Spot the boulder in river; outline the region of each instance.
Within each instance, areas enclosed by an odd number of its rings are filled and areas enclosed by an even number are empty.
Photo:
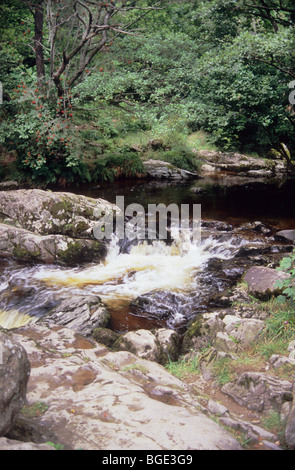
[[[75,263],[102,260],[106,254],[106,241],[95,239],[93,229],[101,216],[106,215],[120,210],[114,205],[102,199],[94,199],[81,195],[63,192],[54,192],[34,189],[29,190],[0,191],[0,257],[13,257],[22,261]]]

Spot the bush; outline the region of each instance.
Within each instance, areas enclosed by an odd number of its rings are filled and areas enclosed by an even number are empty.
[[[182,145],[179,145],[168,151],[165,151],[164,156],[164,160],[176,166],[185,170],[194,172],[198,170],[200,163],[193,151],[187,147]]]
[[[137,176],[139,174],[144,174],[144,167],[142,162],[139,156],[135,153],[129,152],[126,150],[122,153],[111,153],[107,155],[103,158],[96,161],[94,164],[93,180],[102,182],[105,181],[113,181],[117,178],[129,178]]]

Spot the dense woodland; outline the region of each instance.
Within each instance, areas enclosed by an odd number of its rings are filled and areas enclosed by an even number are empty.
[[[3,89],[3,103],[0,108],[1,118],[0,143],[4,154],[12,152],[16,157],[12,168],[0,168],[2,178],[10,171],[19,180],[46,185],[54,184],[63,185],[91,181],[112,180],[115,167],[122,176],[141,172],[142,154],[136,150],[144,148],[148,139],[161,137],[164,143],[165,158],[187,169],[196,168],[197,162],[191,147],[203,146],[228,151],[236,151],[265,156],[275,150],[292,158],[295,150],[294,116],[295,65],[294,0],[138,0],[114,0],[107,3],[97,0],[1,0],[1,25],[0,78]]]

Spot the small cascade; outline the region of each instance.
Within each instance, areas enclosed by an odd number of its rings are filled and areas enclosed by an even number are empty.
[[[182,309],[181,305],[189,304],[188,299],[196,298],[201,288],[198,279],[210,258],[230,259],[237,248],[237,241],[233,236],[220,240],[209,235],[202,240],[195,240],[189,231],[178,231],[173,234],[173,241],[167,244],[165,240],[139,240],[136,244],[132,244],[127,252],[122,250],[120,241],[114,236],[110,242],[107,256],[104,262],[68,268],[54,265],[50,266],[38,265],[16,269],[12,267],[4,271],[0,284],[0,326],[7,328],[21,326],[28,323],[32,318],[37,319],[45,314],[62,299],[70,295],[95,295],[100,297],[110,309],[125,315],[130,311],[128,307],[134,300],[144,295],[161,292],[169,292],[178,296],[179,304],[174,313],[175,319],[170,319],[169,326],[180,322],[185,317],[187,309]],[[153,296],[155,304],[151,306],[151,312],[157,312],[158,296]],[[124,309],[118,310],[118,305],[123,305]],[[173,305],[168,307],[173,313]]]
[[[26,325],[37,320],[37,317],[33,317],[27,314],[22,313],[17,310],[13,310],[7,311],[0,310],[0,326],[5,329],[10,330],[8,329],[18,328]]]

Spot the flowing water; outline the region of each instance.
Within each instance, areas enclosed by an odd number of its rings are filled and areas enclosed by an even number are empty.
[[[188,234],[178,233],[168,244],[165,240],[141,241],[137,243],[123,243],[114,236],[110,244],[106,259],[100,263],[68,267],[41,265],[22,265],[11,260],[2,261],[0,265],[0,325],[6,328],[17,327],[38,319],[60,303],[62,299],[74,295],[98,295],[107,305],[111,314],[110,327],[118,331],[159,326],[177,327],[183,325],[198,312],[206,308],[209,293],[217,280],[206,272],[210,260],[228,261],[232,259],[240,248],[249,242],[261,244],[264,240],[238,235],[236,230],[228,230],[225,225],[218,228],[204,222],[216,219],[231,224],[234,229],[250,221],[260,220],[271,225],[274,230],[295,227],[295,218],[294,209],[289,197],[294,187],[288,188],[288,198],[279,185],[269,188],[267,193],[264,186],[244,186],[226,188],[215,181],[168,186],[157,184],[122,182],[109,187],[80,191],[93,197],[102,197],[113,202],[115,194],[124,195],[126,204],[133,202],[141,204],[146,208],[148,203],[202,204],[202,240],[195,240]],[[149,319],[135,311],[129,306],[140,297],[148,301]],[[216,289],[222,290],[223,286],[221,282]],[[162,310],[165,314],[156,316]]]

